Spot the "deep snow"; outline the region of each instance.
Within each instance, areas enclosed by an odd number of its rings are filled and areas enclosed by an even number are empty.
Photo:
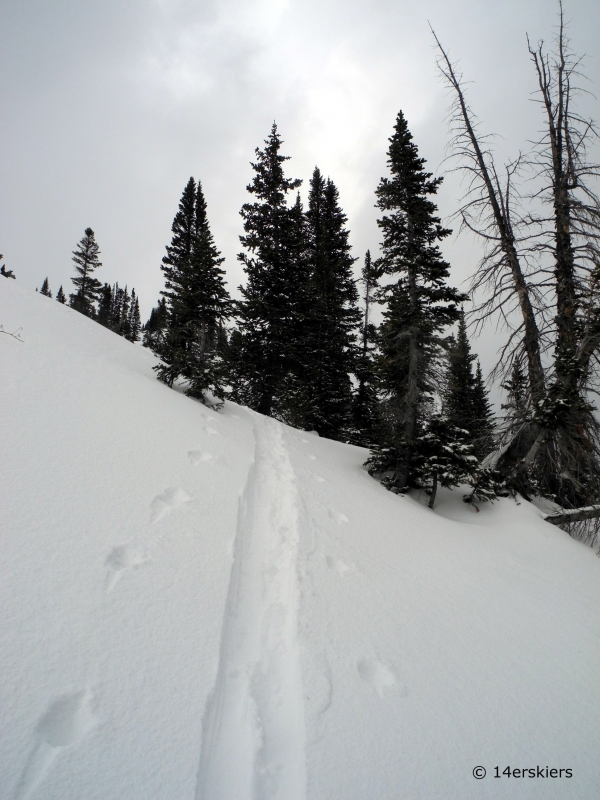
[[[597,737],[600,717],[600,561],[593,551],[544,521],[533,505],[506,500],[476,510],[463,504],[459,493],[442,492],[433,513],[417,498],[390,495],[363,470],[365,451],[305,434],[229,403],[218,414],[156,381],[153,356],[51,299],[24,291],[16,281],[0,283],[0,322],[8,332],[22,326],[22,342],[0,334],[2,463],[0,685],[0,798],[37,800],[335,800],[514,798],[597,798],[600,784]],[[495,767],[532,768],[571,768],[573,778],[493,778]],[[481,764],[488,776],[476,781],[471,771]]]

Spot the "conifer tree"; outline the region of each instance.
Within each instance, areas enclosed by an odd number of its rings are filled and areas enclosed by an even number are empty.
[[[135,343],[140,340],[141,321],[139,305],[139,300],[134,289],[132,289],[131,302],[128,321],[128,334],[126,338]]]
[[[328,438],[346,439],[351,429],[352,396],[350,374],[354,368],[355,344],[355,331],[361,315],[357,307],[358,294],[351,269],[355,260],[351,255],[345,214],[340,207],[338,190],[330,179],[325,180],[316,167],[311,178],[306,220],[307,260],[310,275],[308,316],[302,356],[305,379],[310,401],[304,426]]]
[[[177,378],[182,377],[188,381],[187,394],[207,402],[207,392],[211,391],[220,400],[224,397],[222,356],[219,347],[219,332],[230,313],[230,300],[223,281],[224,271],[219,267],[224,260],[215,246],[208,222],[205,200],[200,182],[196,185],[194,178],[190,178],[184,190],[172,227],[173,238],[163,261],[166,291],[162,292],[167,301],[168,314],[165,335],[156,339],[155,351],[164,362],[156,367],[159,379],[171,386]]]
[[[467,432],[466,441],[473,445],[475,455],[482,460],[494,447],[494,434],[493,417],[479,362],[474,372],[473,366],[477,358],[472,352],[467,333],[464,311],[461,311],[456,340],[449,350],[448,355],[449,362],[445,402],[447,418],[453,425]]]
[[[109,283],[105,283],[100,291],[99,298],[97,316],[97,322],[105,327],[112,328],[113,306],[113,290]]]
[[[469,440],[468,432],[454,425],[447,419],[440,416],[433,416],[425,425],[421,433],[415,440],[413,447],[411,470],[413,482],[430,492],[429,508],[434,508],[438,484],[448,489],[473,481],[477,474],[478,460],[473,451],[473,445]]]
[[[355,364],[355,373],[358,383],[353,400],[353,433],[351,439],[352,443],[362,446],[371,447],[375,444],[378,421],[378,411],[379,399],[377,389],[377,382],[374,353],[376,338],[376,327],[371,321],[371,312],[374,292],[377,287],[376,269],[372,262],[370,252],[367,251],[361,274],[361,282],[364,288],[363,300],[364,304],[363,320],[360,333],[360,345]]]
[[[448,386],[446,400],[446,412],[449,419],[459,428],[469,429],[474,413],[474,381],[473,364],[477,357],[472,352],[467,332],[464,310],[461,309],[456,339],[448,351]]]
[[[500,407],[509,411],[509,415],[522,420],[527,413],[529,403],[527,394],[527,380],[519,361],[514,361],[509,380],[503,386],[507,394],[507,402]]]
[[[480,363],[477,360],[474,382],[474,421],[471,429],[473,436],[474,453],[481,460],[495,448],[495,434],[494,417],[489,398],[489,394],[484,382]]]
[[[246,189],[255,196],[257,202],[244,204],[241,211],[245,234],[239,238],[246,252],[238,255],[247,276],[246,287],[240,287],[243,299],[238,305],[239,329],[241,337],[237,354],[240,360],[236,368],[239,384],[234,390],[244,403],[270,417],[278,404],[286,405],[281,396],[286,377],[295,374],[296,365],[294,357],[305,326],[307,297],[308,271],[302,259],[298,259],[302,234],[297,201],[295,207],[289,208],[286,202],[286,194],[300,185],[301,180],[285,178],[283,164],[290,157],[279,155],[282,142],[274,122],[264,150],[256,149],[255,176]]]
[[[127,338],[129,334],[129,312],[131,299],[126,285],[123,289],[116,283],[113,289],[112,330],[119,334]]]
[[[141,324],[140,320],[139,303],[134,288],[130,297],[127,287],[121,288],[117,282],[112,287],[106,282],[101,290],[96,321],[132,342],[139,341]]]
[[[278,384],[273,399],[271,415],[296,428],[315,430],[315,426],[311,416],[314,410],[314,400],[310,378],[311,322],[312,309],[310,304],[313,300],[310,281],[311,268],[307,244],[307,223],[300,196],[298,191],[294,205],[290,207],[290,225],[285,244],[288,261],[295,273],[290,282],[291,290],[290,295],[294,300],[290,321],[292,335],[287,344],[287,354],[284,374]],[[301,286],[300,275],[306,283]]]
[[[61,285],[56,295],[56,299],[59,303],[64,304],[66,303],[66,297],[64,293],[62,285]]]
[[[192,254],[194,230],[196,183],[191,176],[184,189],[171,229],[173,234],[171,244],[166,247],[167,255],[163,257],[161,268],[165,276],[165,291],[160,293],[167,299],[168,315],[167,329],[161,343],[161,351],[155,351],[163,363],[157,366],[158,378],[170,386],[183,373],[188,356],[189,339],[186,335],[185,326],[187,321],[185,299]]]
[[[44,280],[44,281],[40,290],[40,293],[50,298],[52,298],[52,294],[49,287],[48,277],[47,276]]]
[[[166,303],[166,297],[159,298],[157,306],[152,309],[148,320],[142,327],[143,332],[142,345],[157,353],[162,351],[164,337],[166,333],[168,322],[168,311]]]
[[[71,279],[78,291],[70,295],[70,307],[94,319],[96,312],[95,304],[98,294],[101,289],[101,284],[93,275],[94,270],[102,265],[98,258],[99,252],[99,247],[96,241],[94,231],[90,228],[86,228],[84,236],[78,244],[72,259],[75,265],[76,277]]]
[[[231,303],[224,281],[224,272],[221,268],[224,259],[216,248],[207,217],[207,206],[200,182],[197,183],[195,203],[194,235],[188,293],[189,324],[195,333],[191,339],[191,360],[185,375],[189,381],[188,395],[206,402],[209,391],[222,401],[224,397],[224,366],[223,351],[226,321],[231,313]]]
[[[381,355],[379,367],[382,388],[385,396],[384,425],[380,450],[375,450],[368,463],[371,473],[387,473],[386,484],[397,491],[404,491],[413,481],[412,458],[415,441],[423,429],[425,420],[430,413],[431,397],[436,392],[440,356],[449,341],[441,335],[445,328],[455,322],[460,314],[457,305],[466,298],[448,285],[449,267],[436,244],[450,234],[436,215],[437,206],[428,198],[436,193],[442,179],[424,171],[425,159],[419,158],[404,116],[399,112],[388,152],[389,178],[382,178],[376,192],[378,208],[387,213],[378,221],[383,237],[380,271],[394,280],[380,290],[380,298],[387,303],[380,332]]]

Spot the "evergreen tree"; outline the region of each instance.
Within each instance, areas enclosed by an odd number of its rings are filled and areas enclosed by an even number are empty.
[[[395,280],[380,290],[379,298],[387,304],[379,334],[381,350],[379,369],[382,388],[385,396],[381,448],[375,451],[368,462],[371,473],[387,473],[386,485],[400,492],[408,488],[414,478],[411,462],[416,438],[422,433],[439,380],[440,355],[449,342],[441,333],[459,317],[457,304],[467,298],[446,284],[450,266],[443,258],[436,243],[450,234],[436,215],[437,206],[428,198],[436,193],[442,179],[424,171],[425,159],[419,158],[404,116],[399,112],[388,152],[389,178],[382,178],[376,191],[377,207],[387,213],[377,222],[383,233],[382,253],[379,270]]]
[[[361,275],[361,282],[364,288],[364,310],[363,321],[360,334],[360,346],[355,365],[355,373],[358,383],[353,400],[353,433],[351,439],[352,443],[362,446],[371,447],[375,445],[378,420],[378,410],[379,402],[374,354],[376,338],[376,327],[371,321],[371,308],[373,300],[373,294],[377,287],[377,281],[376,270],[371,259],[370,251],[367,251]]]
[[[59,303],[64,304],[66,303],[66,297],[64,293],[62,285],[61,285],[56,295],[56,299]]]
[[[231,312],[231,303],[224,281],[224,272],[220,266],[224,260],[217,249],[209,226],[206,203],[200,182],[198,182],[196,193],[195,208],[194,235],[188,293],[189,324],[195,333],[191,339],[191,360],[185,374],[190,384],[186,394],[206,402],[209,391],[222,401],[224,397],[224,381],[225,371],[223,348],[226,340],[225,323]]]
[[[127,287],[121,289],[117,282],[113,288],[112,328],[115,332],[124,337],[127,338],[130,332],[129,327],[129,312],[131,300]]]
[[[113,302],[113,290],[109,283],[105,283],[100,291],[100,295],[98,305],[97,318],[97,322],[108,328],[112,328]]]
[[[138,300],[134,288],[130,297],[127,286],[123,289],[116,283],[112,287],[106,282],[101,290],[96,319],[99,323],[127,339],[134,342],[139,340],[141,324]]]
[[[207,218],[206,205],[201,185],[191,177],[184,190],[172,227],[173,236],[162,266],[164,273],[168,314],[165,335],[157,338],[155,351],[164,362],[156,367],[159,379],[171,386],[176,378],[183,377],[190,383],[185,393],[206,402],[208,390],[221,400],[224,396],[222,356],[219,347],[220,330],[230,313],[230,300],[223,281],[224,271],[219,267],[224,260],[215,246]]]
[[[161,268],[165,276],[165,291],[160,293],[167,299],[168,315],[167,328],[161,342],[161,349],[155,351],[163,363],[156,368],[159,379],[170,386],[184,371],[187,359],[186,346],[190,344],[185,329],[186,320],[185,296],[192,255],[195,214],[195,202],[196,186],[194,178],[191,176],[183,192],[171,229],[173,234],[171,244],[166,247],[167,255],[163,257]]]
[[[475,374],[474,385],[474,421],[471,430],[474,436],[473,441],[475,455],[481,460],[493,450],[495,446],[495,434],[494,417],[489,400],[489,393],[485,386],[479,361],[478,360]]]
[[[158,353],[162,350],[164,337],[166,333],[168,322],[168,311],[166,303],[166,298],[162,297],[158,302],[157,306],[152,309],[148,320],[142,327],[143,332],[142,345]]]
[[[473,366],[477,356],[472,353],[467,333],[464,311],[461,311],[456,341],[449,351],[448,386],[445,401],[447,418],[455,426],[467,432],[467,439],[473,446],[475,455],[481,460],[490,452],[494,444],[493,417],[479,362],[474,373]]]
[[[128,321],[128,333],[127,338],[132,342],[137,342],[140,338],[141,322],[139,305],[139,301],[134,289],[132,289],[131,302]]]
[[[357,307],[358,294],[352,273],[352,267],[355,259],[351,256],[345,215],[340,207],[338,190],[330,179],[325,180],[316,167],[311,178],[306,222],[307,263],[310,274],[308,315],[302,349],[303,376],[310,402],[303,425],[327,438],[346,439],[351,429],[352,396],[350,374],[354,370],[355,333],[361,314]]]
[[[241,211],[245,234],[239,238],[246,251],[238,255],[247,276],[246,287],[240,287],[243,299],[238,305],[240,340],[237,354],[240,360],[235,369],[239,382],[235,390],[237,396],[252,408],[271,417],[277,405],[286,405],[285,378],[296,374],[295,356],[305,328],[307,298],[308,270],[303,260],[298,258],[303,231],[298,202],[290,209],[286,202],[286,194],[300,185],[301,181],[284,177],[283,164],[289,157],[279,155],[282,142],[274,123],[263,150],[256,149],[256,163],[251,163],[256,175],[246,189],[255,196],[257,202],[244,204]]]
[[[528,412],[528,408],[529,404],[528,400],[527,381],[525,374],[519,362],[515,361],[513,365],[510,378],[503,386],[507,393],[507,402],[500,407],[507,410],[511,416],[522,420]]]
[[[294,299],[293,311],[289,321],[294,333],[287,343],[286,370],[278,384],[273,399],[271,414],[276,418],[292,426],[303,429],[316,430],[311,416],[314,410],[314,400],[310,378],[311,322],[312,310],[310,306],[312,300],[310,279],[311,269],[307,245],[307,223],[299,192],[294,205],[290,207],[290,225],[285,244],[288,260],[295,273],[295,278],[290,281],[292,288],[291,295]],[[300,285],[299,276],[304,276],[304,284]]]
[[[473,451],[473,446],[469,439],[468,431],[458,428],[447,419],[439,416],[435,416],[426,423],[422,432],[414,441],[411,468],[413,481],[430,492],[429,508],[434,507],[438,484],[446,488],[452,488],[475,480],[478,472],[478,460]]]
[[[71,280],[77,288],[77,292],[70,295],[70,307],[94,319],[96,312],[95,305],[98,294],[101,289],[101,284],[93,275],[94,270],[102,265],[98,258],[99,252],[99,247],[95,240],[95,234],[91,228],[86,228],[84,236],[78,244],[72,259],[75,264],[76,277]]]
[[[41,288],[40,293],[50,298],[52,298],[52,294],[50,290],[49,285],[48,279],[46,276],[43,283]]]
[[[467,333],[464,310],[461,309],[456,339],[448,351],[448,386],[446,398],[446,412],[449,419],[459,428],[468,429],[473,418],[474,408],[474,382],[473,363],[477,358],[472,352]]]

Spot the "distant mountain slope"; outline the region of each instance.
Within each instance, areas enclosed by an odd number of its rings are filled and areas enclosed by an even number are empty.
[[[230,403],[218,415],[155,380],[153,355],[47,297],[23,291],[15,281],[0,281],[0,322],[8,332],[21,327],[22,342],[0,334],[2,474],[0,676],[0,797],[48,800],[238,800],[354,800],[506,798],[596,798],[600,777],[596,740],[600,713],[600,561],[591,550],[547,523],[532,505],[507,500],[475,510],[462,504],[460,493],[443,493],[433,513],[415,498],[390,495],[362,469],[365,451],[297,431]],[[494,778],[495,767],[572,769],[572,777]],[[472,777],[477,765],[488,770],[482,781]]]

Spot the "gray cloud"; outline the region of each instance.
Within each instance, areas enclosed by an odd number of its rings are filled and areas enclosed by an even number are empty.
[[[35,289],[48,274],[52,290],[71,284],[70,253],[88,225],[96,230],[104,264],[100,278],[136,286],[146,316],[162,285],[160,262],[181,191],[190,174],[203,181],[215,240],[225,256],[231,290],[244,280],[236,256],[241,229],[239,211],[251,173],[249,163],[275,118],[285,142],[289,174],[308,180],[315,163],[338,184],[358,257],[379,243],[373,191],[385,169],[385,152],[397,110],[403,108],[422,154],[436,173],[449,168],[443,161],[448,140],[446,117],[448,97],[437,73],[428,19],[470,80],[469,96],[485,130],[498,133],[496,146],[500,159],[512,157],[536,136],[542,118],[530,95],[536,87],[524,36],[552,38],[556,6],[547,0],[495,2],[491,0],[377,0],[368,4],[360,0],[220,0],[197,2],[166,0],[18,2],[4,3],[0,40],[3,65],[0,137],[0,250],[23,284]],[[600,14],[595,0],[571,0],[567,6],[574,49],[591,54],[584,70],[598,88],[600,72],[595,50],[600,39]],[[478,258],[478,246],[465,236],[447,243],[456,281],[464,280]],[[438,197],[445,216],[455,211],[462,191],[458,176],[449,175]],[[487,366],[491,364],[495,348],[492,332],[478,344]],[[585,110],[594,116],[595,98],[584,97]]]

